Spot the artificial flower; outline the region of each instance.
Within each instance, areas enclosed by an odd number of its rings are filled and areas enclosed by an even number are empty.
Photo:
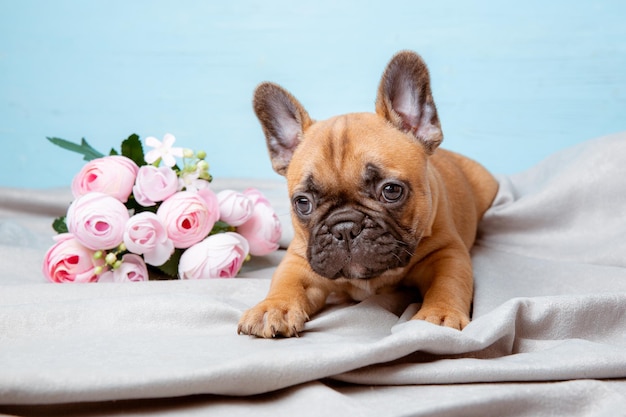
[[[197,170],[189,171],[185,171],[180,174],[179,181],[179,190],[183,190],[195,192],[200,191],[198,190],[209,188],[210,182],[202,178],[202,172],[200,168],[195,169]]]
[[[257,190],[248,190],[243,193],[231,190],[224,191],[216,195],[208,186],[212,180],[205,152],[173,147],[175,137],[167,133],[162,142],[152,137],[146,139],[146,145],[155,148],[145,154],[139,136],[132,134],[122,142],[121,155],[112,148],[110,156],[104,156],[85,141],[74,143],[58,138],[47,138],[52,142],[66,149],[80,153],[88,162],[71,183],[75,199],[69,206],[66,216],[55,219],[52,226],[59,234],[54,245],[47,251],[42,267],[44,275],[52,282],[128,282],[148,280],[154,268],[171,278],[190,279],[209,277],[234,277],[250,255],[264,255],[278,248],[281,229],[278,220],[267,199]],[[176,164],[176,157],[183,158],[181,165]]]
[[[93,192],[77,198],[70,206],[67,213],[67,224],[69,232],[73,234],[80,243],[91,250],[103,250],[115,248],[122,242],[126,223],[130,219],[127,207],[117,199],[106,194],[98,192]]]
[[[165,166],[160,167],[156,167],[152,165],[145,165],[139,168],[133,189],[133,194],[137,203],[145,207],[155,206],[157,202],[163,201],[175,193],[178,188],[178,177],[175,171],[169,167]]]
[[[172,146],[176,139],[172,134],[166,132],[162,142],[154,137],[147,137],[145,141],[146,145],[155,149],[153,149],[146,153],[144,159],[149,164],[153,164],[161,159],[166,166],[173,167],[176,163],[175,157],[182,158],[184,153],[183,148]]]
[[[247,241],[239,234],[232,232],[227,232],[209,236],[209,237],[186,250],[181,257],[179,264],[179,279],[222,278],[232,278],[238,273],[249,252],[249,246]]]
[[[95,260],[93,251],[85,247],[70,233],[63,233],[55,237],[56,242],[45,254],[42,268],[44,276],[50,281],[56,283],[81,283],[94,282],[98,279],[95,273],[95,267],[104,264],[102,260]]]
[[[137,214],[131,217],[126,224],[123,241],[128,251],[143,256],[146,263],[155,266],[159,266],[165,263],[170,257],[174,250],[174,243],[168,236],[165,228],[158,216],[154,213],[145,211]]]
[[[90,192],[101,192],[112,196],[125,203],[131,193],[139,167],[132,160],[124,156],[118,155],[114,155],[95,159],[88,162],[73,179],[71,189],[75,199]]]
[[[176,248],[187,248],[202,240],[207,236],[219,218],[219,209],[216,196],[209,188],[195,193],[188,191],[182,191],[176,193],[164,201],[157,210],[157,215],[166,228],[168,236],[173,242]]]
[[[224,190],[216,194],[217,195],[220,211],[220,219],[232,226],[240,226],[250,219],[253,213],[253,202],[246,196],[243,193],[232,190]]]
[[[114,268],[102,273],[98,278],[98,282],[116,282],[120,283],[145,281],[149,280],[149,274],[146,266],[143,260],[139,255],[133,254],[127,254],[123,255],[121,264],[116,268]]]
[[[280,221],[271,206],[268,200],[257,189],[250,189],[243,192],[254,204],[253,212],[251,218],[246,222],[237,228],[237,232],[241,234],[248,242],[250,246],[250,254],[256,256],[264,256],[278,249],[282,231]]]

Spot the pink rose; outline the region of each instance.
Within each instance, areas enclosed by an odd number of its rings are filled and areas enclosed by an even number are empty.
[[[114,282],[121,283],[130,282],[147,281],[149,278],[147,268],[143,260],[139,255],[131,254],[125,254],[122,258],[122,263],[118,268],[106,271],[99,276],[98,282]]]
[[[239,271],[248,254],[249,246],[247,242],[241,235],[231,232],[225,233],[218,233],[207,238],[186,250],[181,256],[179,264],[179,279],[222,278],[230,278],[235,276]]]
[[[246,222],[251,218],[253,211],[253,202],[246,196],[242,193],[231,190],[225,190],[218,193],[217,195],[220,211],[220,219],[232,226],[238,226]]]
[[[125,203],[130,195],[139,168],[132,160],[126,157],[118,155],[112,155],[88,161],[74,178],[71,185],[72,192],[75,198],[77,198],[91,192],[101,192],[112,196]]]
[[[201,241],[209,234],[219,217],[219,209],[216,195],[209,189],[204,189],[197,192],[185,191],[178,192],[167,199],[161,204],[157,211],[157,215],[166,229],[168,237],[172,240],[176,248],[187,248]]]
[[[272,208],[268,200],[257,190],[253,189],[249,189],[243,193],[253,201],[254,205],[252,217],[245,223],[237,228],[237,232],[247,239],[250,246],[250,254],[257,256],[261,256],[266,255],[278,249],[282,230],[278,217]]]
[[[150,165],[146,165],[139,168],[133,190],[133,194],[137,202],[144,207],[153,206],[158,202],[163,201],[175,193],[178,188],[178,177],[175,171],[167,166],[157,167]]]
[[[90,249],[97,250],[103,250],[115,248],[122,242],[126,223],[129,218],[128,210],[121,201],[109,195],[98,192],[93,192],[77,198],[69,207],[66,220],[69,232],[73,234],[80,243]]]
[[[142,212],[131,217],[126,224],[123,240],[126,247],[129,251],[143,256],[146,263],[155,266],[159,266],[165,263],[170,257],[174,250],[174,245],[171,239],[169,239],[165,228],[156,214],[149,212]]]
[[[56,243],[47,251],[44,258],[42,270],[45,277],[50,281],[54,283],[84,283],[96,281],[97,277],[94,271],[95,266],[102,266],[105,262],[101,259],[97,261],[94,258],[94,251],[88,249],[79,243],[71,233],[64,233],[55,236]]]

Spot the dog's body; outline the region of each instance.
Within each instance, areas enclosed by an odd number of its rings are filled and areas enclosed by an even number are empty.
[[[473,291],[472,267],[469,251],[475,239],[478,222],[491,203],[497,190],[497,182],[482,166],[463,156],[437,148],[443,137],[430,89],[428,72],[420,57],[412,52],[401,52],[391,60],[382,78],[376,103],[376,113],[354,113],[314,123],[296,99],[277,85],[266,83],[256,89],[254,107],[265,132],[274,169],[287,177],[288,189],[293,204],[292,217],[295,234],[285,257],[276,270],[266,299],[245,313],[239,322],[239,332],[264,337],[297,336],[311,315],[320,310],[331,293],[346,294],[357,301],[397,285],[417,287],[423,298],[422,306],[414,318],[461,329],[468,323]]]

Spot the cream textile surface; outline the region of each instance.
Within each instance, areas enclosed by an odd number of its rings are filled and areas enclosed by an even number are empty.
[[[621,133],[593,140],[561,152],[522,174],[499,178],[501,186],[496,201],[483,220],[478,242],[473,252],[476,289],[472,323],[462,332],[408,319],[420,305],[406,295],[378,295],[360,303],[331,305],[311,320],[301,338],[263,340],[235,334],[240,313],[264,297],[281,252],[248,265],[241,278],[226,280],[175,281],[120,284],[52,285],[41,276],[41,259],[51,240],[50,218],[64,212],[72,196],[65,190],[43,191],[4,189],[0,193],[0,352],[0,411],[28,415],[69,412],[92,415],[151,411],[157,414],[188,414],[234,415],[255,410],[258,415],[286,415],[297,409],[300,416],[340,410],[358,415],[452,415],[461,408],[465,415],[549,415],[556,412],[568,415],[620,415],[626,400],[626,135]],[[285,222],[285,241],[289,240],[288,209],[283,183],[224,180],[214,186],[240,189],[252,185],[266,193]]]

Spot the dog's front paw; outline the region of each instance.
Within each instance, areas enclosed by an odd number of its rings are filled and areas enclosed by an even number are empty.
[[[424,320],[431,323],[453,328],[461,331],[470,321],[469,316],[462,312],[449,306],[437,305],[431,306],[423,306],[412,319]]]
[[[287,337],[297,336],[304,328],[305,323],[309,318],[305,311],[297,306],[283,301],[264,300],[254,307],[244,312],[239,322],[238,329],[238,334],[244,334],[267,338],[273,338],[278,336]]]

